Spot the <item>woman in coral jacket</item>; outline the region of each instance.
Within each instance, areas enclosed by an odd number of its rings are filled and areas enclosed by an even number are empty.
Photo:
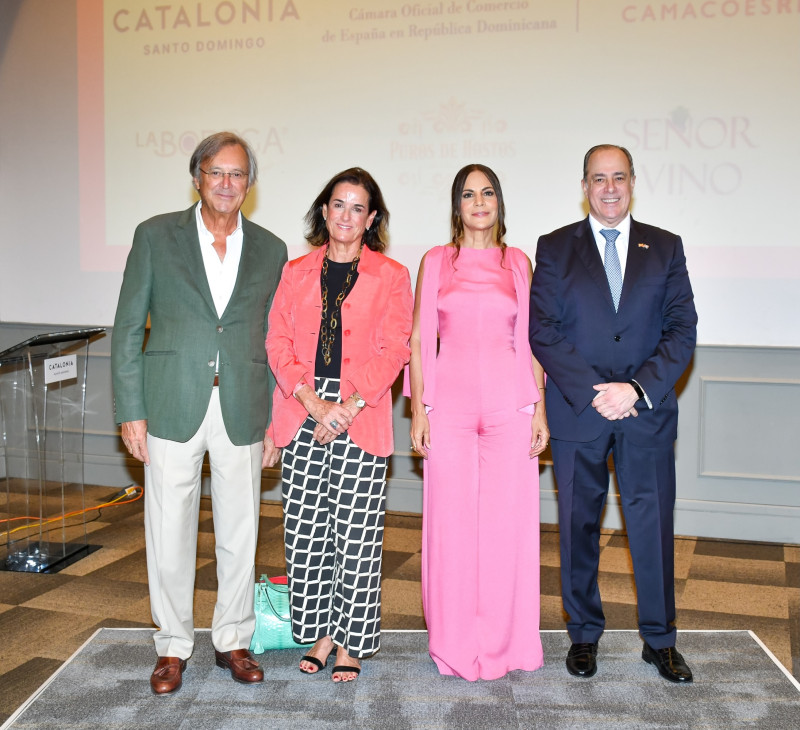
[[[378,186],[368,172],[354,167],[331,178],[306,215],[307,239],[316,251],[286,264],[270,314],[266,345],[269,362],[276,379],[271,434],[277,447],[283,447],[282,462],[285,550],[290,593],[293,636],[298,643],[316,643],[300,661],[300,670],[309,674],[320,672],[335,649],[333,682],[354,681],[360,672],[360,660],[377,652],[380,644],[380,586],[387,461],[393,449],[391,386],[408,358],[412,316],[412,297],[408,269],[383,254],[389,215]]]

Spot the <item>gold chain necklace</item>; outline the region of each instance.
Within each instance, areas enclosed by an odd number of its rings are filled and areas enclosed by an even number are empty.
[[[337,296],[330,315],[330,322],[328,326],[328,288],[327,281],[329,265],[328,253],[327,249],[323,260],[321,282],[322,299],[321,342],[322,355],[326,366],[330,365],[332,357],[331,352],[335,337],[335,331],[338,325],[337,315],[340,311],[342,303],[347,294],[352,282],[353,275],[356,271],[363,247],[362,244],[348,272],[341,291]]]

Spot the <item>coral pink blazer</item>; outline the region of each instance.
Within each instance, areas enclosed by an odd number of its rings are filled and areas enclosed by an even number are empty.
[[[356,391],[366,400],[366,406],[354,421],[349,430],[350,437],[364,451],[377,456],[389,456],[394,450],[392,423],[391,387],[403,365],[410,359],[409,341],[412,324],[413,308],[409,272],[403,265],[364,246],[358,268],[358,279],[342,305],[340,329],[336,333],[342,338],[341,393],[343,401]],[[269,363],[277,382],[273,397],[273,419],[269,432],[278,447],[286,446],[295,436],[308,414],[305,409],[293,396],[294,387],[301,381],[314,388],[314,370],[321,319],[321,269],[326,247],[322,247],[285,265],[270,313],[266,347]]]

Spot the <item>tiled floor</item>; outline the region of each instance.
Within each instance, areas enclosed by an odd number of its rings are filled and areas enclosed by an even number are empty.
[[[89,542],[103,547],[55,575],[0,572],[0,720],[2,722],[99,627],[151,627],[147,587],[141,500],[131,505],[107,508],[90,525]],[[800,546],[678,537],[675,542],[679,629],[752,629],[784,665],[800,679]],[[383,626],[388,629],[424,629],[420,593],[420,516],[388,515],[385,538],[383,596]],[[635,593],[625,535],[609,531],[602,536],[601,587],[609,630],[636,628]],[[202,500],[195,604],[196,626],[209,627],[216,593],[213,530],[209,500]],[[542,629],[563,629],[558,568],[559,562],[557,525],[542,525],[541,542]],[[284,574],[281,513],[279,505],[263,504],[256,566],[270,575]],[[116,489],[88,487],[87,504],[99,504]]]

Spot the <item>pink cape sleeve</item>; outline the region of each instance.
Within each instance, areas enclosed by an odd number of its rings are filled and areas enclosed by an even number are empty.
[[[425,259],[424,270],[420,298],[420,341],[423,381],[424,385],[422,399],[428,413],[434,407],[435,393],[435,363],[437,348],[438,320],[438,292],[442,259],[447,247],[437,246],[427,252]],[[403,394],[410,398],[410,379],[409,366],[405,365]]]

